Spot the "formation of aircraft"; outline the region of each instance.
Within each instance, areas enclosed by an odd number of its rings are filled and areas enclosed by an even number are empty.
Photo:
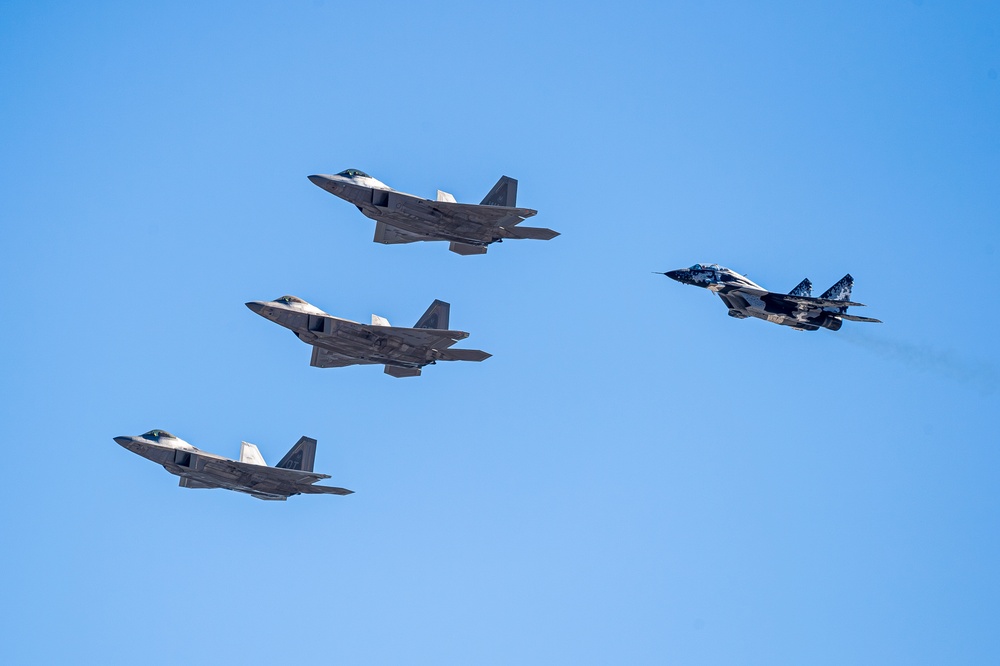
[[[256,446],[242,441],[240,459],[234,460],[199,450],[187,442],[163,430],[152,430],[139,436],[121,436],[113,438],[115,442],[134,453],[163,466],[170,473],[180,477],[179,486],[187,488],[221,488],[245,493],[262,500],[285,500],[290,496],[301,494],[325,494],[346,495],[354,492],[343,488],[313,485],[318,481],[331,476],[313,472],[317,440],[303,436],[274,467],[268,466]]]
[[[516,207],[517,181],[504,175],[479,204],[458,203],[452,195],[439,190],[434,201],[393,190],[380,181],[354,168],[336,174],[308,176],[315,185],[355,205],[364,215],[376,221],[374,242],[385,244],[403,244],[421,241],[446,241],[451,251],[463,255],[485,254],[489,245],[511,239],[549,240],[560,235],[552,229],[520,226],[536,210]],[[311,366],[322,368],[383,364],[385,373],[395,377],[419,377],[423,367],[442,361],[483,361],[492,355],[480,350],[451,348],[470,334],[449,328],[450,304],[436,299],[413,327],[392,327],[387,319],[373,314],[369,325],[333,316],[299,298],[287,295],[272,301],[252,301],[245,304],[254,312],[286,328],[312,347]],[[316,481],[331,477],[313,472],[317,440],[303,436],[274,468],[267,465],[256,446],[243,441],[239,461],[204,452],[163,430],[152,430],[142,435],[113,438],[118,444],[180,476],[181,488],[221,488],[242,492],[262,500],[285,500],[294,494],[352,494],[343,488],[314,485]],[[736,272],[716,264],[696,264],[690,267],[661,273],[675,281],[716,291],[733,318],[753,317],[799,330],[840,329],[844,321],[881,323],[876,319],[848,314],[847,308],[863,306],[850,300],[854,279],[848,274],[817,298],[812,296],[812,283],[806,278],[787,294],[770,292]]]
[[[550,240],[560,234],[550,229],[517,226],[527,218],[536,215],[536,210],[516,207],[517,180],[503,176],[479,204],[458,203],[451,194],[438,190],[436,200],[430,200],[394,190],[380,181],[357,169],[347,169],[335,175],[310,175],[309,180],[326,191],[353,204],[366,216],[376,221],[374,242],[385,244],[401,244],[419,241],[447,241],[451,251],[461,255],[485,254],[490,244],[509,239]]]
[[[787,294],[769,292],[746,277],[728,268],[715,264],[696,264],[690,267],[661,273],[680,283],[706,288],[716,293],[727,307],[729,316],[741,319],[751,317],[790,327],[796,330],[813,331],[824,328],[836,331],[840,329],[844,320],[860,322],[882,323],[877,319],[847,314],[847,307],[860,307],[864,304],[850,301],[854,278],[849,273],[832,286],[818,298],[812,297],[812,283],[806,278]]]
[[[343,367],[362,364],[383,364],[385,373],[395,377],[409,377],[420,376],[422,367],[441,361],[482,361],[492,356],[485,351],[469,349],[449,349],[452,345],[469,336],[467,332],[449,329],[450,304],[436,299],[412,328],[391,326],[387,319],[373,314],[369,325],[332,316],[300,298],[286,295],[274,301],[253,301],[246,304],[252,311],[292,331],[300,339],[313,347],[310,365],[322,368]]]

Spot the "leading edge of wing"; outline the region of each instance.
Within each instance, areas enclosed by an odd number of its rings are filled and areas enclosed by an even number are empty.
[[[456,341],[469,337],[469,333],[464,331],[454,330],[397,327],[389,326],[368,325],[365,327],[377,332],[390,336],[395,335],[406,338],[418,338],[422,340],[426,340],[446,338]]]
[[[781,301],[802,306],[821,308],[828,307],[864,307],[865,304],[855,302],[811,297],[796,296],[739,286],[719,289],[720,294],[744,293],[752,295],[762,299],[766,297],[775,301]]]
[[[299,470],[249,464],[233,460],[226,459],[222,460],[210,460],[205,463],[203,468],[205,472],[221,476],[232,482],[237,482],[242,474],[250,474],[260,476],[268,476],[298,483],[314,483],[319,480],[331,478],[330,475],[314,472],[307,472]]]
[[[831,307],[835,308],[844,307],[864,307],[865,305],[861,303],[849,301],[819,298],[799,296],[792,296],[785,294],[778,294],[772,293],[771,297],[776,299],[811,307],[820,307],[818,308]]]
[[[424,200],[425,205],[446,214],[458,214],[468,216],[479,216],[494,219],[500,219],[513,216],[524,219],[536,215],[538,211],[533,209],[484,205],[476,204],[444,202],[440,201]]]

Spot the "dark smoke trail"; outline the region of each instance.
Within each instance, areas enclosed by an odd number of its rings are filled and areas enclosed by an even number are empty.
[[[960,358],[952,351],[939,349],[926,345],[908,343],[887,339],[855,327],[845,328],[838,333],[838,338],[849,344],[866,349],[884,358],[901,362],[915,369],[947,377],[987,393],[994,393],[1000,383],[1000,373],[995,365],[984,361],[979,362],[966,358]]]

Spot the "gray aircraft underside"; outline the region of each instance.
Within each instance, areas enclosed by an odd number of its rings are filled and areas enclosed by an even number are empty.
[[[517,180],[503,176],[479,205],[458,203],[452,195],[439,190],[435,201],[393,190],[380,181],[356,169],[348,169],[335,175],[311,175],[309,180],[326,191],[353,204],[366,216],[376,221],[374,242],[385,244],[402,244],[420,241],[449,241],[450,250],[461,255],[485,254],[489,244],[507,239],[525,239],[548,240],[560,235],[551,229],[518,226],[523,220],[536,214],[535,210],[516,207]]]
[[[133,452],[164,467],[170,473],[180,477],[180,486],[187,488],[220,488],[245,493],[262,500],[286,500],[289,496],[301,494],[327,494],[346,495],[354,492],[343,488],[313,485],[318,481],[331,476],[313,472],[317,440],[303,436],[274,467],[268,466],[255,445],[243,441],[239,461],[199,450],[188,443],[163,430],[152,430],[142,435],[114,437],[115,442]]]
[[[310,365],[321,368],[342,367],[365,364],[383,364],[385,373],[395,377],[420,376],[422,367],[441,361],[483,361],[492,355],[481,350],[448,348],[470,335],[466,332],[448,329],[451,305],[436,299],[413,328],[390,326],[388,320],[372,314],[372,323],[368,325],[332,316],[301,299],[293,296],[284,296],[274,301],[255,301],[246,303],[247,307],[258,314],[292,331],[300,339],[313,347]]]
[[[812,283],[806,278],[787,294],[769,292],[744,276],[717,264],[696,264],[692,267],[661,273],[684,284],[702,287],[714,291],[727,306],[729,315],[736,318],[752,317],[801,330],[813,331],[822,328],[839,331],[844,320],[875,323],[882,323],[876,319],[847,314],[848,306],[860,307],[864,304],[850,301],[854,278],[850,274],[846,275],[818,298],[811,297]]]

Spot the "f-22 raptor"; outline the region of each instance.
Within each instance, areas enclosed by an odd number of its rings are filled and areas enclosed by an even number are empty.
[[[385,244],[401,244],[419,241],[449,241],[449,250],[461,255],[486,254],[488,245],[508,239],[550,240],[560,234],[550,229],[517,226],[527,218],[536,215],[536,210],[516,207],[517,181],[503,175],[479,205],[456,202],[454,196],[439,190],[435,201],[393,190],[382,182],[357,169],[347,169],[335,175],[310,175],[309,180],[326,191],[353,204],[366,216],[376,221],[374,242]]]
[[[161,465],[169,472],[180,477],[179,486],[187,488],[222,488],[248,494],[258,499],[285,501],[289,496],[301,494],[327,494],[346,495],[354,492],[343,488],[313,485],[317,481],[330,476],[313,472],[317,440],[303,436],[274,467],[267,466],[256,445],[243,442],[239,461],[202,451],[166,431],[157,429],[138,436],[122,436],[114,438],[115,442],[138,455]]]
[[[741,319],[752,317],[804,331],[815,331],[822,327],[835,331],[840,329],[844,320],[860,322],[882,323],[877,319],[847,314],[847,307],[852,306],[859,307],[863,304],[850,301],[854,278],[850,274],[846,275],[818,298],[811,297],[812,285],[808,279],[803,280],[787,294],[769,292],[747,278],[730,269],[714,264],[695,264],[689,268],[670,271],[661,274],[684,284],[699,286],[716,292],[727,307],[729,316]]]
[[[332,316],[300,298],[286,295],[274,301],[256,301],[245,303],[252,311],[293,331],[299,339],[313,346],[310,365],[321,368],[340,367],[362,364],[383,364],[385,373],[395,377],[411,377],[421,375],[421,367],[441,361],[483,361],[492,355],[481,350],[448,348],[470,335],[466,332],[449,329],[450,304],[436,299],[412,328],[390,326],[387,319],[373,314],[369,325]]]

